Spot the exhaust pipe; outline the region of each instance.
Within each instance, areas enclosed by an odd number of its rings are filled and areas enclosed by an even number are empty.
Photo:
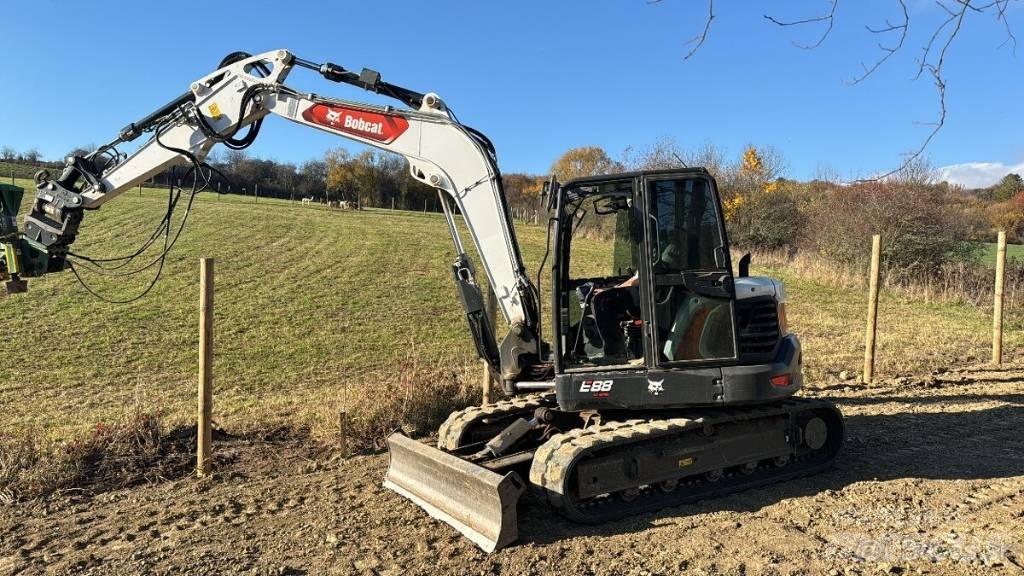
[[[431,516],[452,526],[488,553],[505,546],[516,540],[518,536],[516,506],[527,485],[515,471],[502,475],[396,432],[387,439],[390,461],[384,483],[385,487],[407,498],[422,508]]]

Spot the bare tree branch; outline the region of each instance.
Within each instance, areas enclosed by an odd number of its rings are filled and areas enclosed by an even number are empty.
[[[997,9],[997,20],[1002,21],[1008,38],[1000,45],[1000,49],[1009,42],[1012,42],[1012,53],[1016,57],[1017,42],[1005,14],[1007,8],[1010,0],[1002,0],[994,3]]]
[[[878,45],[884,54],[869,67],[861,63],[863,69],[863,73],[847,83],[855,86],[874,73],[880,67],[894,54],[902,48],[906,39],[909,28],[909,16],[905,0],[898,0],[903,12],[904,21],[900,24],[892,24],[887,18],[886,23],[886,27],[875,29],[868,26],[864,26],[868,31],[875,34],[883,34],[896,31],[900,33],[899,39],[895,46],[891,47],[887,47],[880,43]]]
[[[764,18],[779,26],[786,27],[821,22],[827,22],[827,26],[821,37],[814,44],[808,45],[804,45],[794,42],[794,45],[802,49],[814,49],[820,46],[827,38],[833,29],[835,12],[838,5],[838,0],[831,0],[831,9],[827,14],[795,21],[784,22],[777,19],[770,15],[765,14]]]
[[[919,124],[932,126],[932,130],[928,134],[917,149],[906,155],[900,166],[870,180],[880,180],[888,178],[904,170],[920,158],[930,143],[943,127],[947,116],[946,99],[946,84],[943,74],[943,70],[948,49],[961,31],[963,22],[968,10],[976,9],[970,5],[970,0],[955,0],[960,6],[959,12],[954,12],[950,19],[941,24],[927,46],[925,52],[925,56],[920,63],[919,74],[921,70],[928,70],[933,77],[938,95],[939,105],[939,112],[937,120],[933,122]],[[934,62],[929,62],[927,58],[936,37],[951,22],[956,22],[946,38]]]
[[[700,34],[689,41],[688,43],[694,43],[694,45],[684,58],[684,60],[690,59],[701,47],[704,43],[711,28],[712,22],[715,17],[714,12],[714,0],[708,0],[708,9],[706,21],[703,30]]]
[[[948,8],[941,2],[935,2],[944,8],[951,15],[936,28],[929,40],[923,49],[923,54],[922,58],[918,60],[918,70],[914,77],[915,80],[921,76],[927,67],[930,55],[935,42],[942,33],[944,29],[958,17],[956,13],[949,12]]]
[[[914,122],[919,125],[930,126],[931,130],[916,149],[906,154],[900,166],[871,180],[885,179],[902,171],[921,158],[925,150],[944,126],[947,114],[946,101],[946,81],[944,75],[944,66],[949,49],[960,33],[967,13],[988,14],[994,13],[996,20],[1002,23],[1006,32],[1006,38],[999,47],[1010,44],[1016,56],[1017,41],[1006,15],[1009,5],[1020,0],[989,0],[986,4],[976,0],[935,0],[936,5],[948,16],[938,24],[922,48],[922,54],[917,60],[917,70],[913,78],[917,79],[926,72],[932,76],[938,97],[938,118],[930,122]],[[862,72],[846,83],[853,85],[859,84],[875,72],[904,47],[910,27],[910,16],[905,0],[896,0],[903,14],[903,21],[894,23],[886,19],[883,27],[864,26],[869,33],[881,35],[895,33],[899,36],[894,44],[877,43],[882,55],[869,65],[861,63]],[[828,13],[786,22],[767,14],[762,15],[765,19],[780,27],[790,27],[824,22],[828,25],[814,44],[804,45],[794,42],[797,47],[810,50],[820,47],[833,30],[839,0],[832,0]],[[688,60],[701,48],[710,33],[712,22],[715,18],[713,0],[708,0],[708,13],[702,32],[688,42],[695,44],[683,59]],[[647,0],[648,4],[658,3],[662,0]]]

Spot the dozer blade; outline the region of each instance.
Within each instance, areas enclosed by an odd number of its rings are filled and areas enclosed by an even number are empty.
[[[525,484],[515,471],[502,475],[396,432],[387,439],[390,458],[390,465],[384,481],[384,486],[411,500],[432,516],[451,525],[486,552],[491,552],[516,540],[518,533],[516,509],[517,502],[525,489]]]

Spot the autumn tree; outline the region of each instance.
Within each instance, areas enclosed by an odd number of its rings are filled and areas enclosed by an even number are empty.
[[[321,160],[310,160],[303,163],[299,170],[299,180],[297,188],[300,197],[305,198],[315,198],[319,197],[325,193],[328,170],[327,163]]]
[[[882,234],[882,257],[889,274],[897,278],[937,274],[943,263],[951,260],[968,261],[973,257],[977,244],[962,241],[968,235],[964,214],[948,201],[946,192],[941,186],[920,184],[902,184],[889,181],[872,181],[835,187],[809,215],[807,245],[833,261],[864,268],[870,258],[869,246],[872,234]]]
[[[1000,201],[1005,201],[1015,197],[1024,190],[1024,181],[1021,176],[1015,173],[1010,173],[1001,179],[999,183],[992,187],[991,194],[993,200]]]
[[[524,209],[531,210],[538,209],[543,185],[545,178],[521,173],[511,173],[503,175],[502,182],[505,196],[510,207],[514,209]]]
[[[34,164],[39,162],[41,157],[40,152],[35,148],[31,148],[21,154],[21,159],[26,162]]]
[[[393,200],[397,202],[401,197],[401,187],[405,174],[409,173],[407,160],[398,154],[383,152],[378,152],[379,157],[374,167],[378,172],[380,177],[377,182],[377,187],[372,192],[372,201],[370,205],[382,207],[390,205]]]
[[[728,223],[730,239],[736,245],[743,248],[775,250],[787,246],[793,246],[800,240],[804,223],[797,196],[799,191],[796,183],[780,178],[785,163],[780,153],[770,147],[758,148],[749,144],[743,151],[737,168],[731,176],[728,183],[731,189],[723,201],[724,215]]]
[[[295,165],[291,163],[279,163],[273,166],[274,177],[273,182],[274,187],[280,192],[287,195],[289,199],[294,200],[296,191],[300,176]]]
[[[352,161],[352,174],[355,182],[356,196],[360,207],[369,206],[377,197],[385,178],[384,171],[387,154],[370,148],[358,154]]]
[[[337,148],[328,151],[324,158],[326,170],[325,193],[325,200],[330,201],[333,194],[336,199],[346,198],[353,199],[356,186],[356,180],[351,154],[345,148]]]
[[[686,153],[675,139],[670,137],[661,137],[653,143],[635,151],[631,148],[627,148],[623,155],[623,163],[626,168],[632,170],[645,170],[668,169],[684,167],[688,165],[684,157]]]
[[[1024,197],[1019,201],[1010,200],[993,204],[988,206],[988,216],[993,230],[1001,230],[1005,231],[1010,239],[1015,239],[1019,240],[1024,238]]]
[[[84,145],[76,147],[64,154],[63,159],[71,156],[85,156],[97,150],[97,146],[93,143]]]
[[[622,166],[610,158],[605,150],[597,146],[588,146],[570,149],[555,161],[551,168],[551,172],[556,175],[561,182],[565,182],[575,178],[612,173],[620,170]]]
[[[719,180],[726,176],[729,169],[728,162],[725,151],[709,141],[708,141],[683,156],[687,163],[691,166],[703,167],[714,177]]]

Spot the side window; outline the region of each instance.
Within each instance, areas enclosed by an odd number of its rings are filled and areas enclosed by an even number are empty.
[[[639,247],[635,239],[634,213],[631,196],[627,194],[585,199],[575,212],[574,231],[571,238],[569,268],[571,280],[628,277],[636,273],[639,265]]]
[[[572,225],[563,238],[569,243],[567,282],[564,287],[564,300],[568,305],[568,322],[563,342],[564,358],[568,368],[582,368],[633,365],[643,365],[643,350],[638,273],[640,264],[641,212],[635,204],[632,179],[580,188],[572,203],[567,206],[566,218],[572,217]]]

